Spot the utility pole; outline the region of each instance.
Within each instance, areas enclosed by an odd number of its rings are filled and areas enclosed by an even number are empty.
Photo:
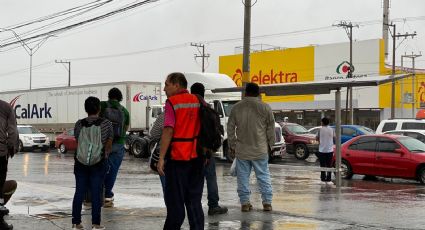
[[[412,79],[412,114],[412,118],[416,117],[415,116],[415,108],[416,104],[415,95],[415,80],[416,76],[415,63],[415,59],[422,56],[420,52],[420,54],[415,54],[412,52],[413,53],[409,55],[405,55],[407,54],[401,56],[401,60],[402,66],[403,68],[403,58],[408,58],[412,59],[412,74],[413,72]]]
[[[200,55],[195,54],[195,59],[201,57],[202,59],[202,72],[205,72],[205,63],[204,59],[210,57],[210,55],[209,54],[205,54],[205,45],[201,43],[197,44],[199,43],[191,43],[191,47],[192,46],[199,48],[202,48],[202,52],[198,50],[200,53]]]
[[[69,61],[55,60],[56,63],[67,64],[68,64],[68,87],[72,86],[71,85],[71,62]]]
[[[383,24],[382,31],[384,43],[385,49],[385,60],[387,60],[388,56],[388,37],[389,27],[388,29],[389,21],[389,16],[390,0],[383,0]]]
[[[393,42],[392,59],[392,76],[391,95],[391,119],[394,119],[395,117],[395,78],[394,80],[395,74],[395,53],[396,47],[395,42],[396,44],[396,38],[401,38],[399,37],[406,38],[411,36],[412,38],[417,35],[416,32],[416,31],[412,34],[407,33],[407,32],[404,34],[396,34],[396,24],[392,24],[394,23],[390,24],[385,24],[389,27],[393,27],[393,30],[391,34],[393,38]]]
[[[243,64],[242,73],[243,71],[242,80],[242,85],[244,89],[246,85],[250,80],[250,47],[251,25],[251,0],[243,0],[242,2],[244,5],[244,27],[243,48]],[[244,92],[243,90],[241,94],[243,98],[244,96]]]
[[[342,27],[345,29],[345,30],[349,39],[350,43],[349,64],[350,66],[347,76],[347,78],[352,78],[352,73],[354,72],[354,68],[352,60],[352,31],[353,27],[358,27],[358,25],[354,25],[350,22],[341,21],[339,24],[333,26]],[[348,124],[353,124],[353,112],[352,93],[352,89],[351,87],[347,87],[346,102],[346,117],[345,123]],[[348,112],[348,103],[349,105],[349,115],[347,114]]]

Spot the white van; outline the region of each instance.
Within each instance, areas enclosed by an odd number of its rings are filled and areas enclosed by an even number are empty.
[[[425,119],[390,119],[386,120],[382,120],[378,126],[376,132],[376,134],[381,134],[388,131],[395,130],[425,130]]]
[[[32,126],[30,125],[18,125],[17,127],[19,135],[19,147],[18,151],[21,152],[25,150],[32,152],[34,148],[39,148],[43,151],[44,151],[48,150],[50,145],[50,141],[48,137]]]

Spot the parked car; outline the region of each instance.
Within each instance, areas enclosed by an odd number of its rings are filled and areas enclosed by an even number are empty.
[[[77,147],[77,142],[75,137],[74,136],[74,129],[68,129],[61,134],[56,137],[55,146],[61,153],[65,153],[68,151],[75,151]]]
[[[354,137],[362,135],[374,134],[374,131],[371,129],[367,127],[358,125],[341,125],[341,144],[342,144],[351,139]],[[320,126],[316,127],[315,127],[308,130],[311,134],[317,135],[318,131],[319,133]],[[335,129],[335,126],[329,126],[334,129]]]
[[[50,141],[48,137],[37,129],[30,125],[17,125],[17,127],[19,135],[18,152],[22,152],[25,150],[29,151],[33,151],[35,149],[40,149],[44,151],[48,150],[50,145]]]
[[[282,128],[282,133],[285,140],[286,145],[286,149],[288,153],[293,153],[297,159],[303,160],[309,157],[309,155],[318,151],[318,142],[315,135],[309,133],[307,129],[300,125],[295,123],[281,122],[280,124]]]
[[[386,120],[382,120],[378,126],[376,130],[376,134],[381,134],[387,131],[398,130],[425,130],[425,119],[390,119]]]
[[[406,136],[381,134],[382,135],[365,135],[356,137],[346,142],[341,148],[342,166],[342,177],[349,180],[354,174],[358,174],[372,176],[378,176],[394,178],[398,178],[413,179],[425,184],[425,144],[414,138]]]
[[[383,134],[387,134],[398,135],[408,136],[416,139],[420,141],[425,143],[425,130],[395,130],[391,131],[388,131]]]

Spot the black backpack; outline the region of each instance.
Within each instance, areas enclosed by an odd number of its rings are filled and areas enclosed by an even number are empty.
[[[108,101],[105,109],[103,115],[103,117],[109,120],[112,124],[113,128],[114,140],[119,139],[122,135],[124,127],[124,112],[120,104],[118,108],[114,108],[110,102]]]
[[[197,95],[200,103],[200,119],[201,125],[197,140],[197,145],[198,153],[205,156],[210,157],[207,153],[216,152],[220,148],[222,144],[222,140],[224,133],[223,127],[220,122],[220,118],[217,112],[213,109],[204,103],[204,101],[201,97]]]

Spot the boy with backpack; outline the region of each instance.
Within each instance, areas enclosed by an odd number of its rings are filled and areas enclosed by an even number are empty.
[[[100,100],[95,97],[88,97],[84,104],[88,117],[77,121],[75,125],[74,132],[78,145],[75,155],[74,173],[76,181],[76,185],[72,209],[72,229],[85,229],[81,223],[81,213],[84,196],[87,191],[90,191],[92,204],[92,229],[106,229],[100,225],[101,219],[102,193],[104,180],[107,168],[107,162],[108,154],[111,152],[113,136],[112,123],[104,118],[99,117],[100,109]]]
[[[123,98],[121,91],[117,88],[113,87],[108,93],[108,101],[101,101],[101,111],[100,116],[107,119],[112,123],[113,131],[113,136],[112,151],[108,159],[108,168],[104,183],[105,189],[105,200],[104,207],[112,207],[114,199],[114,194],[112,190],[114,186],[118,173],[121,164],[124,157],[125,151],[124,145],[125,141],[126,132],[129,126],[129,122],[130,118],[129,112],[120,104]]]

